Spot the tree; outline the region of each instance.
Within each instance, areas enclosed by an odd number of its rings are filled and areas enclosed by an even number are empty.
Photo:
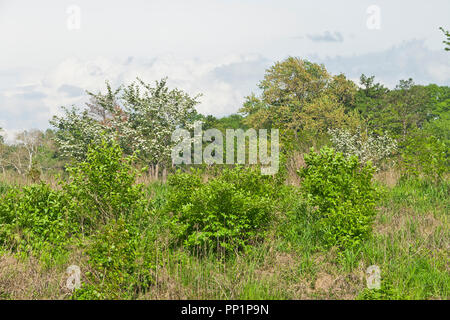
[[[415,85],[412,79],[401,80],[394,90],[389,93],[387,100],[389,104],[388,109],[389,112],[385,115],[389,115],[388,122],[388,129],[403,139],[404,141],[409,131],[422,126],[427,119],[428,109],[429,93],[423,86]]]
[[[375,83],[374,76],[367,77],[363,73],[360,78],[360,87],[355,96],[355,108],[365,120],[368,130],[381,134],[384,128],[384,120],[386,116],[387,106],[386,98],[389,90],[380,83]]]
[[[446,36],[446,40],[443,41],[443,42],[447,47],[446,46],[445,50],[450,51],[450,32],[445,30],[441,27],[440,28],[440,29],[444,34]]]
[[[263,93],[259,96],[253,94],[248,96],[240,112],[246,116],[244,123],[250,127],[257,128],[269,128],[274,127],[285,131],[292,131],[296,137],[298,132],[306,128],[313,126],[312,119],[321,119],[322,123],[318,126],[313,125],[318,133],[323,133],[322,126],[327,124],[340,125],[348,121],[329,121],[335,115],[323,113],[339,110],[338,114],[343,118],[349,117],[349,113],[354,103],[357,90],[356,85],[342,74],[335,76],[330,75],[324,66],[294,57],[290,57],[285,60],[277,63],[267,70],[263,80],[258,84]]]
[[[42,144],[42,140],[43,134],[41,131],[34,129],[35,130],[26,131],[26,130],[16,135],[17,145],[25,151],[25,158],[27,161],[27,170],[30,171],[33,165],[34,157],[37,155],[39,146]]]
[[[347,128],[355,130],[357,128],[361,125],[358,115],[353,113],[346,113],[343,105],[337,101],[337,97],[325,95],[316,99],[310,103],[306,104],[299,116],[302,126],[305,131],[311,132],[317,134],[323,134],[330,128]]]
[[[139,79],[125,87],[120,87],[114,91],[107,82],[107,92],[94,94],[89,91],[90,101],[87,105],[89,109],[81,111],[76,108],[69,109],[65,108],[65,114],[61,117],[55,116],[50,122],[56,129],[56,139],[64,155],[81,160],[85,159],[89,145],[98,144],[104,139],[111,141],[117,141],[125,154],[130,155],[137,152],[139,159],[149,165],[157,172],[159,165],[166,166],[170,164],[170,160],[172,145],[171,136],[173,131],[179,127],[189,127],[196,115],[195,105],[198,104],[197,97],[191,97],[186,93],[177,89],[170,90],[167,86],[167,79],[156,81],[154,86],[145,83]]]

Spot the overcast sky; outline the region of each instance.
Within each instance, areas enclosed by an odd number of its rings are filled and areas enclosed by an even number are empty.
[[[170,86],[182,89],[192,94],[203,93],[199,112],[221,116],[236,112],[241,107],[244,97],[257,90],[257,84],[272,63],[291,55],[323,63],[331,73],[344,73],[356,82],[361,74],[374,75],[381,82],[392,88],[401,79],[412,77],[416,83],[450,85],[450,53],[443,50],[443,35],[439,27],[450,29],[450,0],[371,0],[307,0],[192,0],[62,1],[41,1],[0,0],[0,125],[10,133],[25,129],[49,127],[48,120],[63,106],[82,105],[86,98],[84,90],[103,90],[105,79],[115,84],[128,83],[138,76],[149,82],[168,76]]]

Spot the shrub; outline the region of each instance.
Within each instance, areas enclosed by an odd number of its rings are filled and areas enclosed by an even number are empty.
[[[374,169],[369,162],[362,167],[356,156],[346,157],[330,148],[324,147],[317,154],[312,148],[310,154],[305,155],[305,162],[307,166],[299,171],[301,179],[301,189],[310,206],[312,206],[319,217],[318,222],[326,246],[351,247],[356,245],[370,234],[373,217],[375,213],[375,207],[376,191],[372,183]]]
[[[17,250],[62,250],[69,241],[71,235],[75,233],[77,229],[76,224],[72,223],[72,216],[67,206],[68,200],[66,196],[63,192],[57,190],[53,190],[47,185],[42,183],[37,185],[28,186],[21,189],[12,188],[0,201],[0,242],[5,246]]]
[[[127,157],[123,157],[122,151],[117,143],[108,143],[104,139],[100,145],[94,145],[89,148],[86,160],[78,163],[69,168],[70,181],[63,187],[72,198],[72,205],[77,209],[79,221],[82,226],[92,225],[98,222],[106,223],[112,218],[125,217],[129,217],[136,211],[145,209],[146,202],[142,185],[135,184],[135,180],[137,175],[137,171],[132,164],[135,159],[133,156]]]
[[[152,242],[147,241],[145,231],[139,230],[121,218],[117,220],[111,220],[97,232],[93,236],[87,247],[86,252],[89,258],[89,264],[92,270],[86,274],[87,283],[83,285],[81,289],[75,291],[73,299],[127,299],[136,298],[140,293],[144,293],[149,287],[153,281],[151,272],[154,267],[153,261],[154,261]]]
[[[268,225],[273,206],[274,189],[270,177],[261,175],[257,169],[237,167],[233,169],[224,169],[221,175],[202,184],[199,172],[187,173],[178,173],[170,177],[168,182],[171,187],[169,194],[167,208],[173,213],[172,224],[178,239],[183,240],[185,245],[189,247],[204,245],[210,248],[228,251],[233,249],[244,248],[259,237],[263,235]]]
[[[417,177],[420,176],[430,179],[436,182],[441,181],[444,176],[449,173],[450,164],[448,147],[444,141],[433,136],[419,131],[406,141],[403,153],[403,165],[405,170],[409,175]]]

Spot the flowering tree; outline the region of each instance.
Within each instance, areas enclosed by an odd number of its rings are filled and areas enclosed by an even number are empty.
[[[191,97],[186,93],[177,89],[170,90],[167,86],[167,79],[164,78],[153,86],[145,83],[139,79],[127,86],[113,90],[108,82],[106,93],[89,93],[91,102],[87,103],[88,108],[82,111],[76,108],[69,109],[65,108],[65,113],[62,117],[55,116],[50,123],[58,129],[56,139],[63,154],[69,157],[84,161],[89,144],[99,144],[102,139],[118,141],[125,154],[132,154],[136,152],[141,160],[156,170],[159,165],[166,166],[170,163],[171,151],[172,147],[171,134],[178,127],[188,127],[196,115],[195,105],[198,104],[197,96]]]
[[[375,165],[379,165],[381,161],[393,154],[397,148],[397,142],[386,134],[376,136],[372,134],[368,135],[358,130],[354,133],[347,130],[337,129],[331,129],[327,131],[330,135],[332,145],[336,151],[341,152],[347,157],[356,155],[362,163],[366,163],[368,161],[372,161]]]

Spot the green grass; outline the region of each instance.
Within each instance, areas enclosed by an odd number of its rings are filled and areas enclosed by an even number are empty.
[[[322,246],[315,225],[315,215],[302,201],[295,188],[287,190],[285,198],[277,204],[274,219],[266,238],[244,252],[224,255],[199,247],[193,250],[187,250],[170,242],[170,232],[167,227],[170,220],[164,212],[168,188],[164,183],[151,183],[146,186],[146,196],[151,198],[152,216],[151,232],[154,243],[155,257],[153,274],[155,281],[148,291],[139,295],[137,299],[450,299],[450,284],[448,242],[450,236],[448,219],[449,197],[449,182],[433,184],[417,180],[402,180],[393,188],[383,187],[382,196],[377,205],[377,213],[372,236],[355,248],[340,251],[334,248],[326,249]],[[59,283],[65,276],[65,265],[76,264],[83,270],[89,270],[89,265],[83,252],[83,244],[91,241],[88,237],[80,240],[82,245],[75,243],[68,256],[54,257],[42,256],[38,273],[34,271],[31,283],[21,279],[29,277],[25,270],[36,268],[36,259],[22,255],[8,277],[0,275],[0,297],[4,299],[32,298],[70,299],[70,293],[62,291]],[[372,264],[381,267],[382,290],[367,290],[365,282],[365,270]],[[7,257],[16,255],[3,251],[4,265]],[[0,184],[0,191],[9,188],[7,184]],[[49,283],[45,291],[41,283]],[[26,290],[19,289],[26,284]],[[15,283],[8,287],[5,283]]]
[[[4,194],[5,193],[10,189],[11,189],[11,188],[10,184],[7,183],[0,180],[0,195]]]

